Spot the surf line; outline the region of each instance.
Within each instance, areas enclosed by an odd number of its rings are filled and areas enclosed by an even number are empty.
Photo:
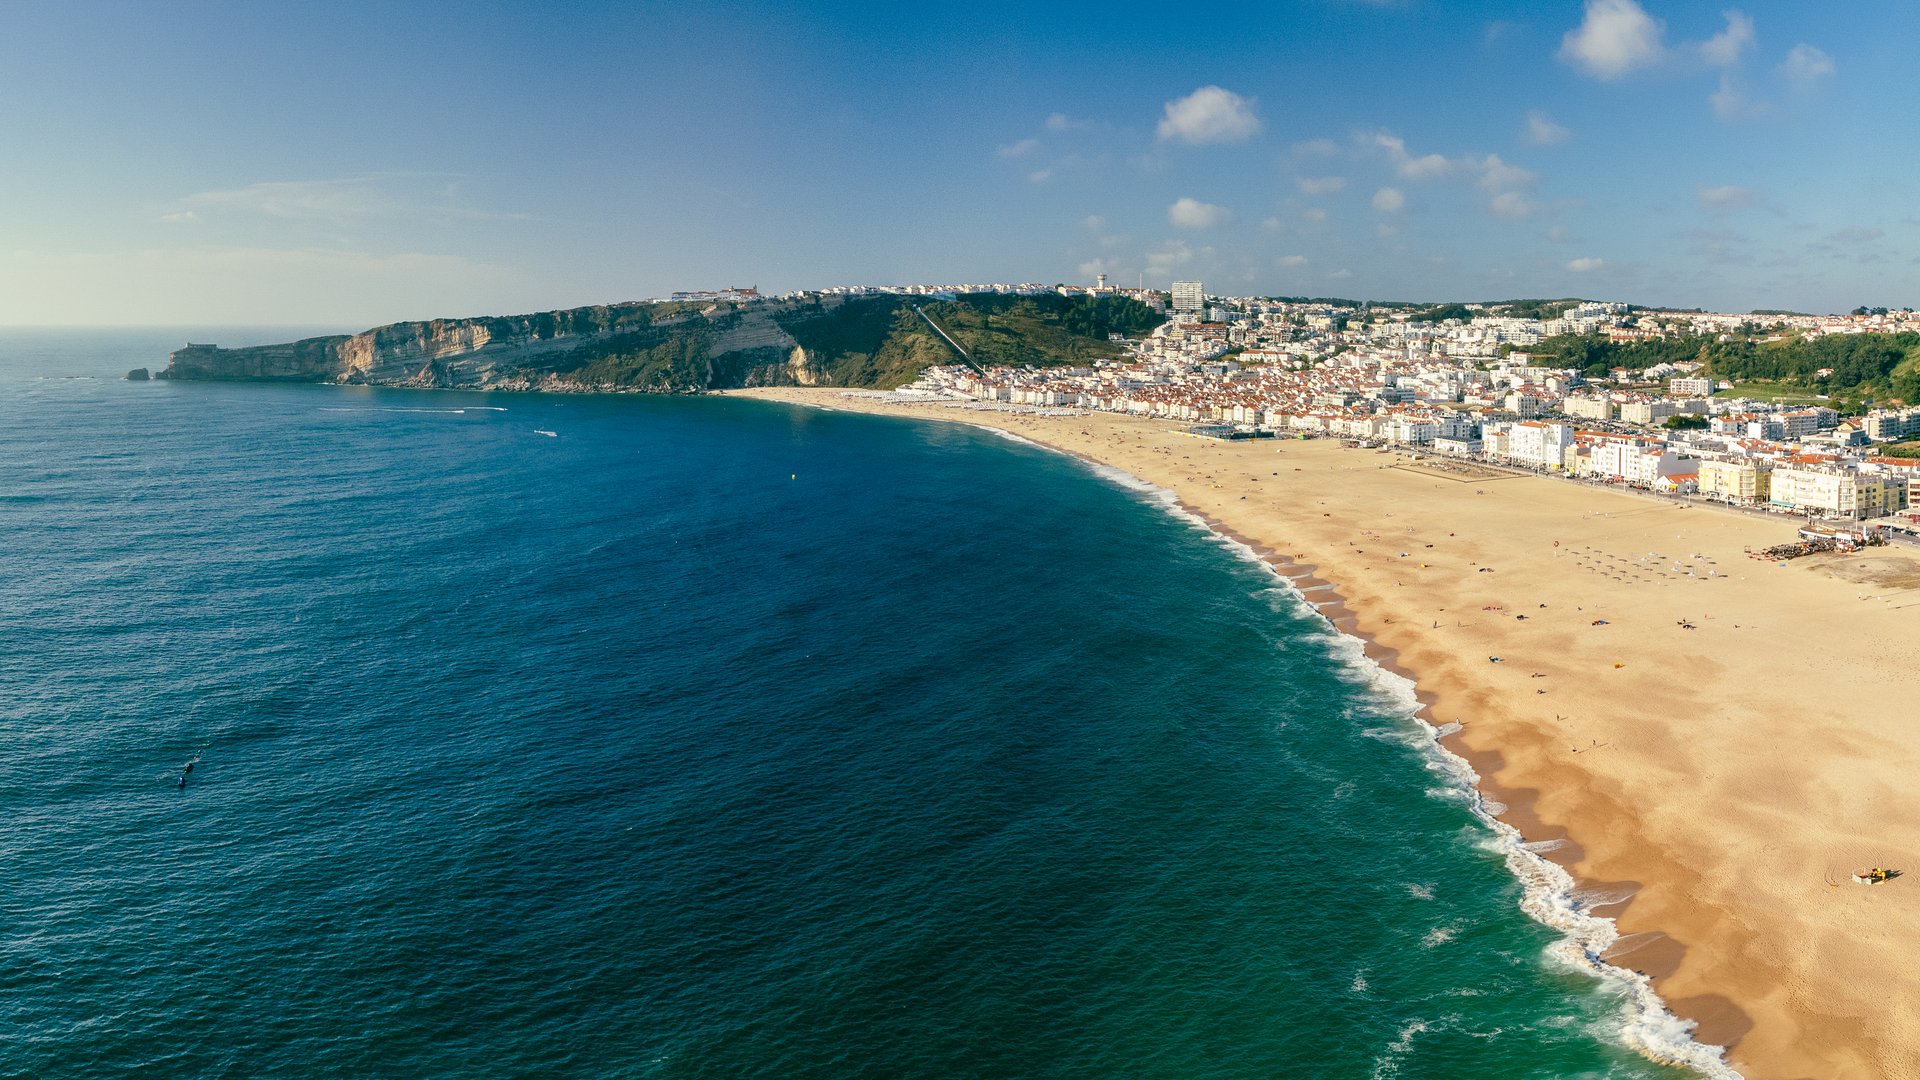
[[[1298,602],[1321,617],[1346,656],[1335,656],[1370,683],[1396,699],[1396,710],[1418,730],[1418,748],[1429,758],[1429,767],[1446,777],[1455,791],[1464,796],[1471,813],[1487,827],[1510,872],[1523,887],[1522,913],[1563,935],[1547,952],[1557,960],[1625,993],[1620,1038],[1632,1050],[1657,1063],[1685,1067],[1714,1080],[1742,1080],[1726,1060],[1724,1047],[1698,1042],[1692,1034],[1695,1025],[1672,1014],[1646,975],[1607,962],[1602,955],[1621,937],[1613,919],[1586,911],[1575,896],[1578,886],[1571,874],[1528,845],[1519,830],[1498,817],[1508,808],[1490,799],[1482,788],[1484,780],[1466,759],[1441,743],[1440,729],[1420,715],[1425,709],[1413,677],[1391,670],[1368,653],[1369,640],[1343,627],[1327,607],[1352,621],[1338,592],[1327,582],[1329,599],[1311,600],[1282,566],[1313,570],[1282,555],[1262,556],[1262,549],[1184,501],[1174,492],[1080,452],[1027,435],[1017,435],[989,423],[949,416],[878,413],[871,414],[974,426],[1072,458],[1100,478],[1136,493],[1172,516],[1204,531],[1243,559],[1256,563],[1281,582]],[[1323,583],[1313,578],[1312,587],[1319,593]]]

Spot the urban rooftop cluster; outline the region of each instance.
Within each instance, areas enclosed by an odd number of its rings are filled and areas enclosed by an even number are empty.
[[[1218,437],[1326,436],[1373,446],[1396,446],[1446,459],[1476,460],[1746,506],[1920,531],[1920,460],[1877,453],[1873,446],[1920,435],[1920,408],[1871,409],[1850,417],[1816,401],[1794,404],[1742,397],[1732,385],[1705,377],[1698,363],[1667,363],[1595,377],[1574,368],[1544,366],[1526,349],[1555,334],[1587,334],[1618,341],[1753,331],[1757,315],[1633,310],[1621,303],[1568,302],[1545,319],[1468,311],[1469,317],[1422,322],[1416,312],[1258,299],[1208,297],[1198,282],[1178,282],[1170,294],[1138,294],[1172,316],[1119,360],[1072,368],[988,369],[984,376],[962,365],[931,368],[910,390],[1015,406],[1089,409],[1168,419]],[[1835,316],[1767,315],[1764,331],[1808,336],[1920,330],[1920,317],[1908,310]]]

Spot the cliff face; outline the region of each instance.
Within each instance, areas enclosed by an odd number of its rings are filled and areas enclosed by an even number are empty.
[[[894,386],[909,381],[929,364],[954,362],[952,351],[928,332],[907,297],[890,296],[708,304],[656,303],[597,306],[515,316],[394,323],[356,334],[237,349],[192,344],[172,354],[166,376],[186,380],[304,381],[470,389],[688,391],[758,385]],[[1016,363],[1076,362],[1118,353],[1105,337],[1116,310],[1129,331],[1153,324],[1143,307],[1113,308],[1114,301],[1074,301],[1058,296],[1019,298],[982,294],[925,306],[979,356]]]
[[[302,381],[306,382],[335,380],[344,370],[338,348],[348,338],[333,336],[308,339],[286,344],[227,350],[213,345],[191,344],[171,354],[167,372],[169,378],[194,380]]]

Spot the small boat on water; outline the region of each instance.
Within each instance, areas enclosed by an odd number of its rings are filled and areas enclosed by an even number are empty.
[[[557,432],[549,430],[539,429],[535,429],[533,434],[549,437],[557,437]]]

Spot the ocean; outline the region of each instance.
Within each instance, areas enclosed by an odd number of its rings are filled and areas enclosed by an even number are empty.
[[[282,341],[294,331],[10,331],[0,342],[0,1074],[25,1076],[1062,1077],[1681,1077],[1633,1046],[1688,1047],[1632,980],[1597,977],[1581,956],[1596,940],[1551,870],[1488,821],[1457,763],[1413,719],[1408,685],[1370,665],[1272,573],[1138,483],[980,429],[732,399],[471,394],[336,387],[121,382],[184,340]]]

